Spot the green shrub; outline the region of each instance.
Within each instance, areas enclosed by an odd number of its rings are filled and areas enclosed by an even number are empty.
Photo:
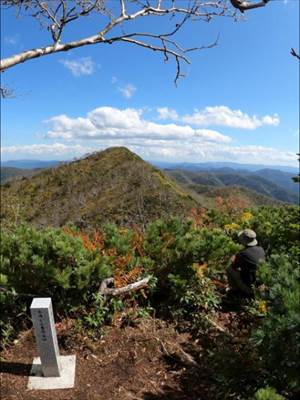
[[[193,317],[201,311],[211,309],[217,306],[219,299],[216,288],[211,279],[220,274],[224,275],[226,266],[230,258],[239,248],[221,229],[210,229],[204,228],[200,229],[193,226],[192,221],[182,221],[177,218],[171,218],[167,220],[159,220],[149,225],[145,235],[144,249],[147,255],[153,262],[149,272],[157,278],[156,301],[160,303],[160,307],[164,305],[175,314]],[[203,274],[199,274],[199,268],[204,267]]]
[[[1,284],[3,291],[1,295],[2,312],[1,323],[2,334],[7,340],[12,332],[12,328],[18,328],[19,320],[18,316],[28,308],[30,300],[34,297],[51,297],[57,313],[61,315],[67,315],[75,307],[88,302],[89,296],[100,284],[103,279],[111,275],[111,267],[100,253],[87,250],[80,239],[68,235],[61,229],[48,228],[44,230],[38,230],[27,225],[2,230],[1,239],[1,251],[0,255],[1,263]]]
[[[299,283],[300,273],[298,261],[285,255],[272,255],[268,262],[262,265],[259,271],[259,276],[266,288],[265,292],[261,296],[267,303],[267,313],[262,323],[254,333],[254,341],[259,348],[265,362],[270,371],[270,379],[275,381],[281,387],[286,387],[291,390],[300,390],[300,384],[299,373],[300,367],[300,316],[299,312],[300,298],[300,287]]]
[[[18,292],[28,293],[45,297],[50,296],[54,297],[56,302],[65,304],[69,297],[80,296],[86,289],[100,284],[101,280],[111,274],[110,266],[105,263],[105,259],[98,253],[87,250],[80,239],[67,234],[61,229],[49,228],[41,231],[26,225],[22,225],[11,232],[5,230],[2,234],[1,259],[1,274],[6,277],[6,285]]]
[[[255,394],[255,400],[284,400],[284,397],[278,394],[275,389],[270,387],[265,387],[267,388],[262,388],[258,390]]]
[[[267,252],[268,256],[272,253],[279,253],[294,254],[295,258],[300,258],[299,242],[300,220],[300,208],[296,206],[286,206],[282,207],[263,207],[253,211],[254,218],[249,221],[249,227],[255,230],[257,234],[260,243]]]
[[[2,306],[1,331],[4,343],[10,340],[28,317],[28,307],[33,296],[52,296],[55,311],[59,314],[76,316],[84,327],[99,333],[103,324],[109,322],[114,312],[122,310],[126,304],[139,305],[142,315],[147,313],[152,305],[157,315],[160,310],[173,317],[188,319],[193,330],[201,329],[204,320],[203,316],[218,306],[221,295],[215,284],[216,280],[224,281],[226,268],[232,256],[241,248],[237,241],[237,232],[247,226],[257,232],[259,242],[267,252],[267,261],[258,270],[258,280],[264,284],[264,292],[258,294],[257,305],[261,301],[268,311],[253,333],[253,339],[265,368],[262,372],[264,381],[280,390],[285,389],[293,394],[300,385],[297,373],[300,368],[299,361],[300,334],[299,251],[298,241],[299,221],[299,208],[291,206],[276,208],[265,207],[248,212],[247,219],[242,212],[227,214],[221,210],[213,210],[198,224],[193,219],[183,220],[176,218],[160,219],[148,225],[144,233],[137,227],[130,229],[121,229],[114,225],[105,225],[100,232],[90,233],[67,229],[48,228],[39,230],[27,225],[15,226],[5,226],[2,231],[1,261],[0,280],[2,289],[0,293]],[[101,280],[112,275],[121,286],[145,276],[152,275],[150,292],[134,293],[123,298],[104,299],[98,292]],[[256,392],[256,400],[270,399],[276,400],[282,397],[268,387]]]

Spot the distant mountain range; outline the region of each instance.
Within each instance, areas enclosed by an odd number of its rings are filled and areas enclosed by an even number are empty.
[[[286,166],[271,165],[253,164],[245,164],[230,162],[213,162],[193,163],[183,162],[179,163],[159,161],[150,161],[150,163],[157,167],[161,169],[180,169],[194,171],[207,171],[225,169],[242,170],[255,172],[255,171],[267,169],[283,171],[283,172],[298,173],[298,168],[294,167]]]
[[[238,170],[255,171],[268,169],[275,170],[284,171],[282,172],[298,173],[299,169],[295,167],[285,166],[278,166],[274,165],[270,166],[257,164],[244,164],[229,162],[213,162],[193,163],[183,162],[179,163],[159,161],[151,161],[150,159],[149,163],[160,169],[181,169],[195,171],[207,171],[224,168],[229,168],[234,170]],[[24,160],[17,160],[1,161],[1,167],[11,167],[25,169],[44,168],[58,166],[56,165],[72,162],[67,160],[63,161],[51,160],[48,161],[40,160],[22,159]]]
[[[31,176],[39,172],[41,170],[39,169],[23,169],[12,167],[1,167],[1,183],[4,183],[11,180]]]
[[[209,172],[203,171],[195,171],[176,169],[170,169],[164,170],[168,175],[178,182],[189,188],[194,187],[192,188],[198,192],[204,193],[203,185],[208,190],[215,188],[221,189],[227,187],[241,187],[283,202],[298,204],[299,198],[299,185],[291,179],[296,174],[270,169],[259,170],[254,172],[241,170],[235,170],[231,168],[222,168],[220,169],[215,169]],[[200,189],[197,190],[197,185],[200,185]]]
[[[232,163],[181,164],[191,169],[166,169],[162,172],[125,148],[111,148],[75,161],[63,162],[58,161],[20,160],[1,163],[2,209],[6,210],[3,215],[10,215],[8,210],[16,200],[26,218],[40,225],[50,224],[61,225],[69,221],[74,222],[82,220],[90,225],[110,221],[122,224],[137,223],[145,223],[165,214],[182,214],[191,208],[200,206],[213,207],[217,196],[228,197],[234,195],[244,199],[249,206],[274,205],[282,203],[298,203],[298,186],[292,179],[296,172],[288,172],[269,168],[250,170],[245,169],[245,165],[234,164],[234,168],[227,166]],[[22,168],[11,167],[7,165],[17,165]]]
[[[216,203],[216,198],[221,197],[225,200],[232,200],[236,199],[238,203],[243,204],[243,207],[275,206],[279,206],[285,204],[268,196],[263,195],[249,189],[243,187],[237,186],[232,186],[226,187],[222,186],[216,187],[206,185],[194,184],[182,185],[185,190],[192,194],[196,194],[196,198],[199,203],[203,207],[210,208],[215,207]]]
[[[11,167],[21,169],[36,169],[52,167],[56,166],[65,162],[61,161],[57,161],[53,160],[46,161],[40,160],[35,160],[25,159],[23,160],[13,160],[5,161],[1,162],[1,168],[7,167]]]

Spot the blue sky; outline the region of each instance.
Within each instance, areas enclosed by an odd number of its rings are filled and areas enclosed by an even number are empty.
[[[174,60],[165,63],[161,54],[127,44],[90,46],[29,61],[8,69],[2,76],[2,84],[15,89],[15,97],[2,101],[1,127],[2,135],[2,160],[15,159],[69,159],[112,146],[126,146],[148,160],[187,161],[191,162],[214,161],[228,161],[297,166],[297,158],[299,135],[299,62],[289,54],[290,48],[299,49],[299,0],[271,0],[266,7],[246,12],[244,20],[236,22],[231,18],[217,18],[208,23],[201,21],[190,22],[176,36],[177,42],[187,47],[209,45],[220,35],[217,47],[189,54],[191,65],[182,65],[182,70],[187,76],[174,85],[176,66]],[[49,33],[30,17],[16,18],[11,10],[2,12],[1,37],[2,58],[35,47],[51,44]],[[64,41],[85,37],[97,32],[101,18],[94,16],[74,24],[66,33]],[[145,18],[125,27],[127,31],[167,31],[169,22],[159,18]]]

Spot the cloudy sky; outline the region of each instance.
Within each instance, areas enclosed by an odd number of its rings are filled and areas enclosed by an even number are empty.
[[[177,36],[177,41],[186,47],[208,45],[220,35],[217,47],[190,53],[191,64],[182,68],[186,76],[174,85],[176,66],[173,60],[165,63],[162,55],[126,44],[90,46],[29,61],[7,70],[2,77],[2,84],[14,89],[15,97],[2,101],[1,127],[2,131],[2,160],[21,159],[66,160],[112,146],[126,146],[148,160],[183,161],[195,162],[210,161],[228,161],[297,166],[299,131],[299,62],[289,54],[290,47],[299,48],[299,0],[271,0],[266,7],[248,12],[243,20],[237,22],[229,18],[214,19],[209,24],[200,20],[189,24]],[[16,19],[12,11],[1,14],[2,56],[6,57],[24,50],[50,43],[49,33],[39,27],[38,23],[28,17]],[[68,39],[81,38],[97,32],[97,18],[88,18],[67,32]],[[135,21],[134,29],[155,30],[163,24],[162,19]]]

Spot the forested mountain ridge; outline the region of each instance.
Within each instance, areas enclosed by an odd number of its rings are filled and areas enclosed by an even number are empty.
[[[1,168],[11,167],[15,168],[24,169],[37,169],[53,167],[57,166],[68,161],[47,160],[21,159],[19,160],[13,160],[1,161]]]
[[[15,219],[21,217],[39,226],[51,225],[60,226],[70,222],[97,226],[104,222],[115,222],[121,225],[144,224],[165,214],[182,214],[198,204],[195,200],[171,179],[167,177],[159,170],[151,166],[126,148],[115,147],[90,155],[83,159],[78,160],[53,168],[46,169],[31,178],[25,178],[7,183],[2,186],[2,218]]]
[[[232,170],[230,171],[256,172],[262,170],[280,171],[286,173],[290,173],[294,174],[297,173],[298,169],[297,167],[277,165],[253,164],[248,164],[233,162],[219,162],[215,161],[195,163],[191,162],[176,162],[152,161],[151,163],[155,166],[161,169],[182,169],[196,172],[203,171]]]
[[[207,208],[212,208],[216,207],[216,200],[220,197],[225,200],[232,200],[236,199],[240,203],[242,203],[245,208],[250,207],[270,206],[273,207],[284,205],[285,203],[268,196],[266,196],[241,186],[213,186],[197,184],[188,184],[183,186],[183,188],[191,193],[195,193],[198,195],[196,197],[200,204]]]
[[[167,174],[178,182],[185,185],[194,185],[208,186],[208,190],[215,188],[223,188],[235,186],[239,186],[258,193],[286,203],[298,203],[298,187],[292,180],[292,174],[286,173],[281,171],[263,170],[253,173],[246,171],[238,171],[222,168],[223,169],[212,171],[201,171],[177,170],[169,169],[165,171]]]
[[[37,169],[23,169],[12,167],[1,167],[1,184],[14,179],[18,179],[31,176],[39,172],[41,170]]]
[[[238,176],[234,177],[226,183],[235,186],[226,186],[222,180],[222,176],[211,173],[202,174],[189,171],[167,171],[168,177],[163,172],[144,161],[126,148],[116,147],[98,152],[81,159],[59,165],[55,167],[39,170],[17,170],[22,174],[20,179],[14,178],[2,185],[2,218],[15,221],[22,219],[33,223],[38,226],[60,226],[71,222],[80,226],[97,227],[103,223],[114,222],[120,225],[144,224],[166,215],[187,215],[192,208],[205,207],[210,208],[215,206],[215,198],[220,196],[226,198],[234,196],[239,197],[246,206],[276,205],[280,203],[273,198],[256,192],[244,187],[241,183],[246,178]],[[269,182],[269,186],[277,188],[274,183]],[[34,174],[26,178],[23,173]],[[263,178],[258,178],[264,182]]]
[[[270,203],[268,197],[283,202],[298,204],[299,200],[298,185],[291,179],[297,174],[290,171],[277,169],[273,167],[260,169],[261,166],[257,165],[250,166],[242,164],[226,163],[209,163],[193,164],[185,163],[179,164],[157,163],[153,163],[175,180],[180,184],[184,184],[186,189],[191,184],[198,193],[204,194],[205,190],[208,198],[212,197],[214,191],[213,188],[237,188],[235,187],[244,188],[243,195],[249,196],[252,201],[255,197],[254,192],[266,196],[263,198],[258,198],[254,203],[258,205]],[[48,168],[70,163],[70,161],[61,162],[57,161],[25,160],[14,160],[1,163],[1,183],[3,183],[26,176],[31,176],[39,172],[43,168]],[[228,190],[226,190],[224,195],[228,195]],[[194,185],[200,185],[197,189]]]

